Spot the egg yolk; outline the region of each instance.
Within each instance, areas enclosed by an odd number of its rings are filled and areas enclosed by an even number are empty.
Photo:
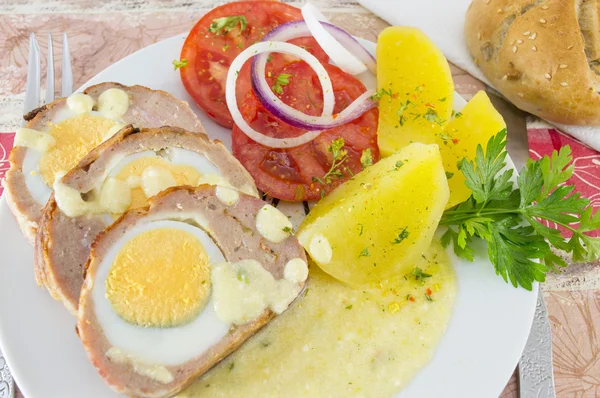
[[[116,124],[113,120],[86,114],[81,114],[52,125],[48,133],[55,139],[56,143],[53,147],[43,154],[38,166],[40,174],[43,180],[48,186],[52,187],[57,172],[70,170],[77,165],[82,158],[94,148],[104,141],[106,133]]]
[[[153,157],[144,157],[135,160],[129,163],[118,172],[116,178],[122,181],[131,183],[132,179],[137,179],[141,178],[143,173],[147,168],[152,167],[167,170],[173,177],[177,186],[184,185],[197,185],[201,175],[194,167],[187,165],[180,165],[167,162],[161,158]],[[136,185],[140,184],[133,184],[133,188],[131,194],[131,209],[147,206],[147,198],[142,187]]]
[[[200,241],[195,235],[177,228],[156,228],[139,234],[130,240],[122,247],[117,255],[106,280],[106,296],[115,312],[127,322],[144,327],[174,327],[188,323],[197,317],[208,302],[211,290],[209,257]]]

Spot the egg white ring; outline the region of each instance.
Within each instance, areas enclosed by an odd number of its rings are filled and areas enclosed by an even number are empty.
[[[185,325],[171,328],[157,328],[137,326],[126,322],[114,311],[106,296],[106,280],[117,256],[123,245],[140,233],[157,228],[177,228],[195,235],[203,245],[208,255],[210,266],[225,261],[223,254],[208,234],[201,229],[179,221],[163,220],[135,226],[124,234],[109,250],[98,266],[91,294],[94,302],[94,307],[97,320],[111,346],[116,347],[146,363],[159,364],[168,366],[182,364],[202,354],[220,341],[226,336],[229,330],[229,326],[218,318],[214,309],[213,297],[212,292],[206,305],[200,314],[191,322]]]
[[[164,160],[168,163],[180,165],[186,165],[192,167],[201,174],[215,174],[222,175],[219,169],[203,155],[195,151],[179,148],[165,148],[168,157],[157,155],[155,151],[150,150],[131,154],[126,156],[114,159],[112,163],[108,166],[104,176],[96,189],[100,189],[102,184],[107,177],[115,177],[125,167],[132,162],[145,157],[160,158]],[[109,214],[104,214],[104,220],[108,226],[113,223],[113,217]]]
[[[192,167],[202,174],[209,174],[213,173],[217,174],[221,174],[218,168],[203,155],[197,152],[191,150],[179,148],[169,148],[171,147],[165,149],[167,157],[158,156],[154,151],[145,151],[132,154],[126,156],[120,160],[113,166],[109,167],[108,174],[109,177],[114,177],[125,167],[130,163],[138,159],[146,157],[160,158],[169,163],[180,165],[187,165]]]

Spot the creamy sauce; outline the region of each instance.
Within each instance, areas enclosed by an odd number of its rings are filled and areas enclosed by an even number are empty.
[[[296,269],[292,274],[295,278],[291,281],[286,278],[277,280],[257,261],[252,259],[248,259],[233,263],[225,262],[214,266],[211,277],[213,286],[214,307],[218,317],[226,323],[240,325],[251,321],[257,318],[268,308],[278,314],[286,310],[291,302],[296,298],[301,289],[298,283],[304,281],[308,274],[307,265],[303,260],[298,259],[302,264],[297,264],[293,267],[305,268],[305,272]],[[305,277],[303,280],[298,280],[299,275],[303,273]]]
[[[114,178],[107,179],[104,183],[97,198],[86,202],[82,197],[80,192],[62,183],[61,179],[65,172],[57,174],[56,180],[53,186],[56,201],[59,208],[69,217],[75,217],[88,214],[115,213],[123,213],[131,206],[131,189],[126,183]]]
[[[145,168],[141,176],[141,187],[147,198],[149,198],[171,187],[177,186],[177,182],[169,170],[166,168],[158,166],[150,166]]]
[[[43,153],[47,151],[56,145],[56,140],[50,134],[36,130],[28,128],[19,128],[16,133],[14,140],[14,146],[21,146],[31,148]]]
[[[101,93],[98,99],[98,111],[109,118],[118,118],[124,115],[129,108],[129,102],[130,102],[128,94],[124,91],[116,88],[111,88]]]
[[[72,111],[77,114],[87,113],[92,111],[95,104],[94,100],[91,96],[81,93],[74,93],[68,97],[66,101],[67,107]]]
[[[258,212],[256,218],[256,226],[259,233],[266,239],[275,243],[279,243],[290,237],[292,230],[292,222],[280,211],[270,205],[264,205]]]
[[[323,264],[327,264],[331,261],[333,252],[332,253],[332,248],[327,238],[323,234],[318,234],[311,239],[308,250],[312,258],[319,263]],[[300,239],[301,244],[304,243]]]
[[[311,267],[307,290],[288,310],[259,332],[239,349],[177,397],[287,397],[391,397],[403,388],[431,358],[449,322],[456,291],[455,274],[447,256],[438,242],[434,242],[423,260],[415,265],[433,277],[426,278],[423,285],[411,275],[403,276],[396,282],[366,290],[354,290],[341,284],[315,267]],[[431,302],[425,298],[427,289],[431,289]]]
[[[238,191],[232,188],[227,187],[223,186],[216,186],[215,191],[216,197],[224,204],[228,206],[232,206],[236,204],[239,200],[239,195]]]
[[[155,380],[161,383],[166,384],[170,383],[174,380],[173,376],[165,366],[159,365],[151,365],[142,362],[134,356],[126,353],[122,350],[116,347],[112,347],[106,352],[106,356],[114,363],[121,364],[130,363],[133,367],[134,372],[138,374]]]

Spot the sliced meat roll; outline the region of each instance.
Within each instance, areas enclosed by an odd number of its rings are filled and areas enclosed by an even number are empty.
[[[205,134],[188,132],[174,127],[164,127],[156,129],[138,129],[127,126],[84,157],[79,164],[54,184],[55,191],[44,208],[35,245],[35,273],[38,284],[46,287],[53,297],[62,301],[71,313],[76,314],[83,277],[82,267],[88,257],[91,244],[100,232],[126,210],[146,206],[148,198],[169,187],[180,185],[214,184],[223,186],[222,192],[227,192],[227,187],[257,196],[255,185],[250,175],[228,151],[222,143],[209,140]]]
[[[126,86],[116,83],[103,83],[88,88],[82,93],[76,93],[67,98],[60,98],[29,113],[25,118],[28,122],[25,128],[19,129],[15,137],[14,147],[10,155],[10,168],[7,173],[5,183],[7,202],[27,239],[33,244],[41,213],[51,193],[56,174],[67,171],[77,164],[82,157],[125,125],[130,124],[141,127],[177,126],[193,132],[204,132],[202,125],[187,103],[176,99],[166,92],[153,90],[140,86]]]
[[[178,392],[240,346],[243,342],[275,316],[285,311],[293,300],[301,293],[308,275],[305,253],[292,233],[290,220],[278,210],[255,197],[233,191],[223,195],[219,187],[203,185],[195,188],[185,187],[172,188],[152,198],[148,208],[130,211],[99,235],[95,242],[86,266],[86,274],[80,301],[77,330],[89,358],[103,379],[117,392],[138,397],[167,397]]]

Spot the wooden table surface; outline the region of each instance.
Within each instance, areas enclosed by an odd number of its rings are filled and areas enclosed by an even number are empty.
[[[139,49],[161,40],[189,30],[201,15],[223,1],[214,0],[2,0],[0,7],[0,50],[3,56],[0,60],[0,132],[14,132],[20,125],[26,77],[29,32],[36,32],[44,60],[47,47],[47,32],[55,36],[55,57],[60,60],[61,50],[59,39],[62,32],[68,32],[74,73],[74,86],[77,87],[111,64]],[[553,330],[554,352],[554,367],[558,397],[588,398],[600,396],[600,342],[597,337],[600,332],[600,273],[597,264],[574,264],[563,275],[551,275],[543,288]],[[388,24],[351,0],[312,0],[333,22],[360,37],[375,41],[378,33]],[[485,86],[459,69],[452,67],[457,90],[467,98]],[[501,397],[518,397],[516,379],[514,374]],[[8,166],[0,146],[0,171]],[[287,1],[299,7],[304,1]],[[42,61],[42,74],[46,70]]]

